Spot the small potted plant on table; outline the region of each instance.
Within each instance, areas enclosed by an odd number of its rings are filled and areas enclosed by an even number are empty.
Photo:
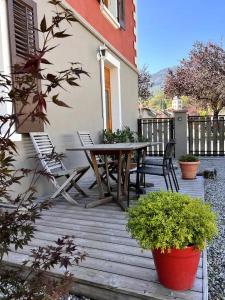
[[[127,126],[126,126],[122,129],[118,129],[114,131],[113,131],[110,129],[104,130],[103,135],[103,139],[104,143],[108,144],[121,143],[131,143],[138,142],[139,140],[137,133],[133,131]],[[136,153],[134,152],[131,158],[130,165],[129,163],[129,168],[132,169],[136,167],[137,166],[136,159],[137,161]]]
[[[165,287],[175,290],[186,290],[191,288],[194,282],[200,257],[201,250],[205,249],[206,242],[211,240],[217,233],[216,215],[211,209],[209,205],[204,203],[201,199],[193,199],[187,195],[182,195],[178,193],[166,192],[152,192],[144,196],[140,197],[137,205],[128,209],[128,220],[127,229],[131,234],[139,243],[142,248],[152,250],[154,260],[159,280]]]
[[[179,162],[182,174],[182,178],[185,179],[195,179],[196,177],[197,171],[200,163],[199,158],[193,155],[189,154],[185,155],[183,155],[179,158]]]

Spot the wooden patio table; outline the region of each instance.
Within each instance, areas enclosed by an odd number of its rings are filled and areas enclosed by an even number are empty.
[[[158,145],[160,142],[140,142],[136,143],[127,143],[105,144],[97,144],[86,146],[80,146],[73,148],[65,149],[68,151],[90,151],[90,153],[97,182],[99,191],[99,200],[93,201],[86,206],[88,208],[93,207],[112,201],[113,197],[109,181],[108,163],[107,158],[108,156],[113,155],[115,156],[118,162],[117,171],[117,191],[115,199],[119,206],[124,210],[125,208],[123,204],[123,198],[127,196],[128,183],[129,169],[132,152],[137,151],[137,168],[139,165],[142,151],[146,152],[147,147],[152,146]],[[105,195],[100,174],[96,158],[99,154],[104,157],[106,173],[107,175],[107,189],[108,193]],[[122,165],[122,160],[125,155],[126,161],[124,181],[123,187],[121,182],[123,170]]]

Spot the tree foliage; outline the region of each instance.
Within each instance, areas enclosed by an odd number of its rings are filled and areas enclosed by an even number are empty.
[[[147,66],[145,64],[140,70],[138,74],[138,92],[139,100],[144,101],[142,100],[146,100],[151,96],[151,92],[150,89],[152,85],[151,82],[151,76]]]
[[[196,42],[187,59],[183,59],[175,71],[169,70],[166,80],[164,89],[165,93],[168,97],[181,96],[187,96],[194,101],[195,105],[204,109],[210,108],[214,112],[214,116],[218,116],[219,113],[225,105],[225,52],[222,47],[214,43],[208,42],[210,43],[205,44],[201,42]]]
[[[162,90],[157,90],[147,102],[147,106],[148,106],[154,109],[159,110],[164,110],[170,107],[171,107],[172,101],[172,100],[167,98]]]
[[[52,203],[48,200],[38,203],[35,185],[40,176],[46,176],[49,180],[50,176],[46,171],[38,171],[37,166],[33,169],[17,168],[15,162],[15,155],[18,154],[16,145],[11,138],[17,127],[31,117],[34,121],[40,119],[44,122],[48,122],[47,113],[47,101],[51,102],[60,107],[68,107],[65,101],[60,98],[59,91],[69,86],[74,87],[80,86],[78,82],[82,75],[89,75],[78,63],[70,63],[64,70],[54,71],[50,70],[52,63],[45,58],[55,48],[51,43],[69,36],[63,27],[76,21],[71,11],[66,9],[60,13],[56,6],[61,2],[54,0],[48,2],[56,8],[51,23],[47,24],[45,16],[42,20],[38,32],[43,35],[43,46],[39,49],[35,49],[35,53],[27,56],[26,61],[22,64],[13,66],[10,76],[0,73],[0,105],[11,104],[12,108],[11,114],[0,113],[0,212],[0,271],[0,292],[4,294],[4,299],[59,299],[62,294],[66,294],[70,286],[72,276],[68,271],[68,267],[78,264],[85,257],[78,250],[72,237],[66,236],[60,238],[52,245],[32,250],[30,258],[19,272],[10,271],[3,260],[10,251],[16,251],[27,245],[34,235],[35,227],[35,222],[40,216],[42,211],[51,208]],[[46,272],[57,266],[65,270],[64,277],[57,281],[49,278]],[[19,184],[29,176],[30,183],[27,189],[20,193],[12,194],[12,186]],[[32,105],[31,112],[25,116],[25,106]],[[42,79],[42,91],[38,90],[37,79]],[[15,114],[13,106],[20,103],[20,111]],[[24,115],[23,122],[18,124],[19,115]],[[49,66],[48,70],[42,66]]]

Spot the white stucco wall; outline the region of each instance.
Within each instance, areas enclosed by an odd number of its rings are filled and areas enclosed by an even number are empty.
[[[45,130],[49,133],[56,147],[56,151],[64,153],[66,148],[72,147],[80,144],[77,135],[77,131],[90,131],[93,136],[95,141],[99,141],[99,136],[102,135],[103,127],[103,119],[101,89],[100,72],[100,66],[97,57],[97,51],[102,42],[79,23],[74,23],[72,28],[68,26],[68,32],[74,36],[68,38],[54,41],[53,44],[60,44],[60,46],[52,51],[48,58],[54,65],[52,69],[59,70],[64,69],[66,64],[71,61],[80,62],[85,70],[89,72],[90,78],[83,76],[79,86],[72,89],[69,85],[66,91],[60,90],[60,99],[64,100],[71,108],[66,108],[58,107],[50,102],[48,102],[47,111],[48,116],[51,126],[45,126]],[[111,52],[116,59],[120,61],[121,103],[122,124],[130,127],[136,131],[137,115],[137,73],[115,54]],[[22,140],[17,143],[20,151],[20,155],[17,160],[19,166],[29,166],[34,164],[28,158],[33,152],[33,148],[28,135],[22,135]],[[66,153],[65,163],[68,167],[87,164],[86,158],[83,153],[79,152],[73,153]],[[47,5],[47,0],[38,1],[38,14],[39,24],[44,14],[49,17],[53,8]],[[50,192],[48,181],[44,179],[39,182],[38,187],[40,194],[46,194]],[[21,187],[17,187],[17,192]]]

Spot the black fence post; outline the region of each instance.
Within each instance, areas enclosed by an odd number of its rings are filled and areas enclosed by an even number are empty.
[[[142,136],[142,119],[138,119],[137,122],[138,135],[138,139],[141,140]]]

